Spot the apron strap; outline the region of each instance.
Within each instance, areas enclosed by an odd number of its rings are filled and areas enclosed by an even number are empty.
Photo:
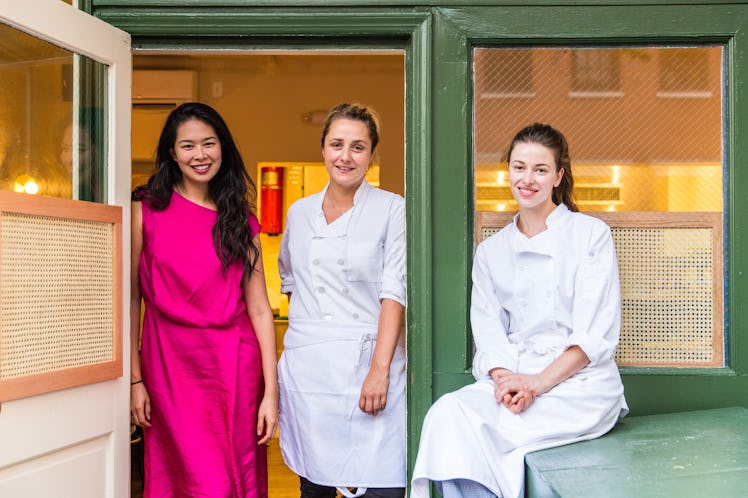
[[[344,497],[349,498],[356,498],[361,496],[367,492],[367,488],[363,487],[357,488],[355,493],[352,493],[348,488],[342,487],[337,487],[337,489]]]
[[[358,355],[353,369],[357,369],[363,366],[369,366],[371,363],[374,347],[377,337],[377,336],[367,333],[362,335],[359,341],[359,348]],[[346,416],[346,420],[351,420],[359,406],[358,402],[360,397],[360,392],[355,394],[355,396],[350,396],[350,404],[351,408],[349,412]],[[347,498],[352,498],[347,495],[343,495]],[[356,497],[361,495],[351,495]]]
[[[358,368],[362,366],[369,366],[371,363],[374,347],[374,343],[376,342],[377,336],[369,333],[364,333],[359,340],[359,353],[355,363],[354,368]]]

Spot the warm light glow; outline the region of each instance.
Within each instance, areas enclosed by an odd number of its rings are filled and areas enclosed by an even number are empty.
[[[616,165],[617,166],[612,166],[612,178],[611,183],[616,184],[620,183],[620,171],[621,167]]]
[[[497,203],[496,208],[497,211],[506,211],[507,205],[504,203]]]
[[[506,183],[506,174],[507,172],[503,170],[499,170],[497,176],[497,184],[502,185]]]
[[[15,192],[31,194],[37,194],[39,190],[39,187],[35,180],[29,175],[24,174],[20,175],[15,179],[13,188]]]
[[[609,205],[607,211],[612,212],[616,211],[616,206],[614,205]]]

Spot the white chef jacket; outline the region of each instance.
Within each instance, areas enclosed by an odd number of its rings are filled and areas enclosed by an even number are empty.
[[[428,480],[468,479],[481,483],[499,497],[516,498],[522,496],[524,487],[524,455],[529,452],[596,437],[605,433],[628,411],[623,394],[623,387],[614,358],[620,330],[620,296],[617,260],[610,230],[601,220],[579,213],[570,212],[562,203],[546,219],[547,230],[531,238],[521,233],[514,222],[479,245],[474,258],[471,306],[471,325],[476,348],[473,364],[475,383],[440,398],[429,411],[425,420],[413,477],[411,497],[418,498],[428,497]],[[516,415],[495,401],[489,370],[498,367],[521,373],[537,374],[572,345],[578,345],[591,360],[586,367],[548,392],[537,397],[528,410]]]
[[[321,207],[326,190],[298,201],[289,209],[279,257],[282,292],[290,292],[289,325],[284,338],[284,351],[278,366],[281,395],[280,443],[285,462],[296,473],[320,485],[384,488],[405,486],[405,354],[402,340],[396,349],[390,368],[390,382],[386,410],[375,416],[367,415],[358,409],[361,386],[367,374],[375,345],[382,299],[391,299],[405,305],[405,205],[401,196],[372,187],[365,180],[355,193],[353,208],[328,225]]]

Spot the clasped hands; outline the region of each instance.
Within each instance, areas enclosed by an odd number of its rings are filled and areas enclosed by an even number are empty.
[[[490,375],[495,384],[494,393],[497,403],[501,403],[514,414],[520,413],[528,409],[541,391],[539,386],[540,382],[538,376],[534,375],[518,374],[502,368],[496,368],[491,370]]]

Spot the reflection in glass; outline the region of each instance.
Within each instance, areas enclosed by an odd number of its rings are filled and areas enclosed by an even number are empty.
[[[0,23],[0,145],[0,188],[23,193],[101,202],[105,202],[106,169],[106,66]]]

